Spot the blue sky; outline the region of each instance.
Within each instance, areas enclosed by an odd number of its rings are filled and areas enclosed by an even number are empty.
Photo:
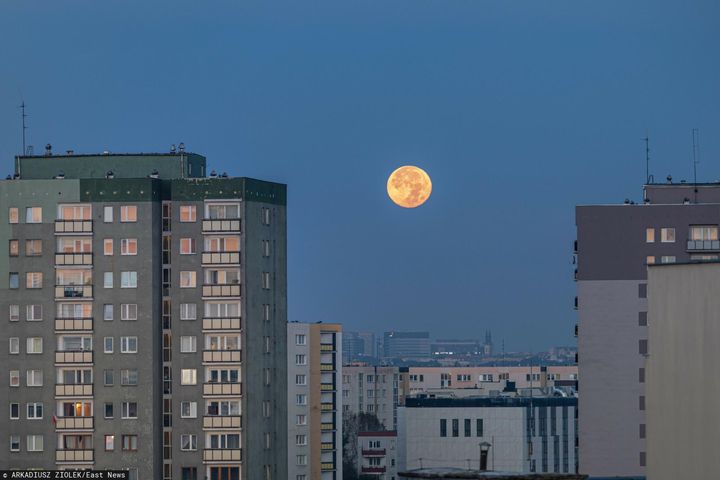
[[[29,142],[39,152],[48,141],[59,151],[164,151],[181,140],[217,170],[289,184],[289,319],[304,321],[342,321],[351,330],[428,329],[437,337],[478,337],[489,327],[498,343],[504,337],[507,349],[539,349],[572,343],[574,285],[571,262],[575,204],[639,199],[645,169],[643,137],[649,132],[654,177],[691,178],[691,128],[700,128],[701,153],[700,180],[720,179],[720,68],[716,49],[720,42],[720,6],[717,2],[609,1],[268,1],[68,1],[2,1],[0,5],[0,163],[8,173],[21,146],[18,105],[23,97],[29,107]],[[391,204],[385,193],[386,175],[402,164],[418,164],[431,175],[435,187],[430,201],[420,209],[406,210]]]

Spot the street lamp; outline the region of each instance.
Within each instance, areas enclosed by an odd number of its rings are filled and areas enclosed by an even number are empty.
[[[487,442],[483,442],[479,444],[480,453],[479,464],[479,471],[487,471],[487,464],[488,452],[492,445]]]

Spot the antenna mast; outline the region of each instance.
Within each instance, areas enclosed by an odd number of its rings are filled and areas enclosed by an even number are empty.
[[[26,132],[27,128],[26,123],[26,117],[27,117],[25,109],[26,106],[24,100],[23,100],[19,108],[21,109],[22,127],[22,155],[26,155]]]
[[[646,163],[646,184],[649,184],[650,180],[649,166],[650,156],[649,141],[649,137],[646,133],[646,137],[644,139],[645,143]]]
[[[697,197],[698,193],[697,184],[697,165],[699,162],[699,128],[692,128],[692,155],[693,163],[694,185],[694,189],[695,203],[697,203]]]

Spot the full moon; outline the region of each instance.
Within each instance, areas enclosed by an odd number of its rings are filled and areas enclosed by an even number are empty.
[[[430,177],[425,171],[418,167],[408,165],[399,168],[392,172],[387,182],[387,191],[391,200],[398,205],[405,208],[415,208],[425,203],[431,194],[432,188],[432,183]]]

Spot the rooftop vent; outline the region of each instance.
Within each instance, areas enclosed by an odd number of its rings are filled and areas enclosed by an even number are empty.
[[[180,142],[178,146],[178,148],[180,152],[184,152],[185,150],[185,146],[184,142]]]
[[[103,153],[103,155],[110,155],[111,152],[108,150],[104,150]]]
[[[172,144],[170,148],[170,152],[173,153],[177,152],[176,151],[176,145],[174,144]]]
[[[213,169],[210,173],[210,177],[212,178],[216,178],[217,176],[217,172],[214,170]]]
[[[219,176],[222,178],[228,178],[228,174],[225,172],[224,172]]]
[[[66,150],[66,154],[69,155],[74,155],[74,150],[70,149],[68,150]]]
[[[63,171],[61,171],[53,178],[58,179],[64,179],[65,177],[65,175]]]
[[[159,178],[159,173],[157,169],[154,169],[149,176],[151,178],[155,178],[155,179]]]
[[[113,179],[114,177],[114,172],[111,170],[110,170],[106,172],[106,179]]]
[[[666,179],[667,181],[667,183],[671,184],[672,182],[672,177],[671,175],[667,175]]]
[[[48,156],[52,156],[52,146],[49,142],[45,147],[45,155]]]
[[[12,179],[12,175],[8,174],[6,178],[6,180],[10,180]]]

